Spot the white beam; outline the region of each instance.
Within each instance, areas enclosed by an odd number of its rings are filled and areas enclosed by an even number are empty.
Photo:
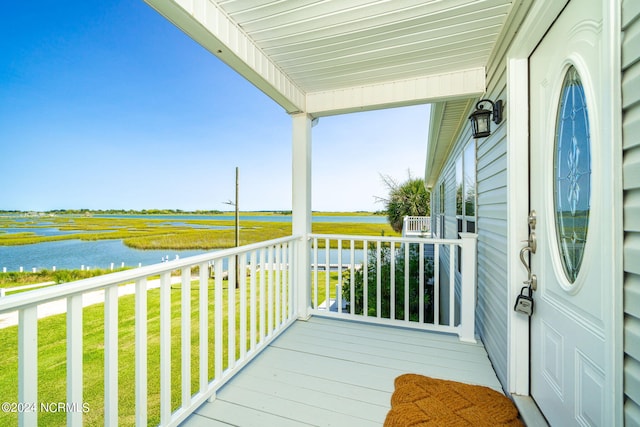
[[[293,113],[305,110],[305,95],[286,74],[279,69],[233,20],[231,20],[217,4],[208,0],[144,0],[152,7],[201,45],[220,59],[244,77],[280,105],[289,113]]]
[[[308,113],[316,117],[360,111],[429,103],[450,99],[470,98],[477,97],[484,93],[486,89],[485,67],[480,67],[447,73],[389,82],[311,93],[307,94],[306,108]]]

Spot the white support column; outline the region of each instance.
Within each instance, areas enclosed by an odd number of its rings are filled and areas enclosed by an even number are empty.
[[[310,116],[304,113],[292,115],[292,132],[293,136],[292,147],[292,229],[293,235],[303,236],[303,241],[297,245],[296,262],[296,268],[294,273],[297,310],[299,318],[304,319],[308,318],[308,309],[310,305],[310,292],[309,288],[310,272],[310,262],[309,245],[306,238],[311,231],[311,134],[312,120]]]
[[[459,337],[461,341],[472,342],[476,343],[475,336],[475,317],[476,297],[477,275],[477,234],[471,233],[459,233],[462,240],[461,273],[462,282],[461,299],[461,315],[460,319],[461,323],[460,328]]]

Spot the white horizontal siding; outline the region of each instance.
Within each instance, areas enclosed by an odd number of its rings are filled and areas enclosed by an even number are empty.
[[[508,270],[506,249],[508,245],[507,236],[507,164],[506,117],[501,124],[494,128],[490,137],[478,139],[477,153],[478,249],[478,298],[477,321],[479,332],[498,376],[506,389],[508,368],[507,350],[508,346],[508,280],[507,274]],[[494,84],[486,97],[493,100],[505,99],[506,81],[503,72],[490,77]],[[503,71],[504,67],[498,67]]]
[[[476,152],[477,160],[477,220],[478,246],[478,289],[476,315],[477,332],[484,343],[497,375],[506,388],[508,367],[507,363],[507,327],[509,302],[507,300],[507,227],[506,120],[493,130],[491,137],[477,140]],[[446,237],[453,237],[457,235],[455,165],[465,146],[472,140],[469,125],[465,125],[448,157],[436,184],[436,189],[444,181],[445,191]],[[505,75],[500,75],[496,87],[487,97],[491,99],[502,99],[506,85]]]
[[[640,426],[640,216],[640,3],[636,0],[624,0],[622,5],[623,41],[622,45],[623,85],[623,139],[624,227],[625,231],[624,256],[625,281],[624,286],[624,347],[625,353],[624,360],[625,426]]]

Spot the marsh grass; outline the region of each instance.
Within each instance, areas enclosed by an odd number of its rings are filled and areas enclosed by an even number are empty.
[[[137,249],[194,249],[201,250],[229,248],[235,246],[234,220],[187,219],[181,220],[178,215],[177,220],[187,225],[175,225],[164,219],[150,218],[88,217],[74,217],[63,216],[46,218],[47,223],[43,224],[37,221],[19,222],[7,217],[0,217],[0,229],[5,228],[58,228],[62,231],[82,232],[51,236],[40,236],[32,232],[0,233],[0,246],[23,245],[77,239],[88,241],[122,239],[126,246]],[[257,221],[245,220],[241,222],[240,244],[244,245],[286,236],[291,234],[291,223],[279,221]],[[398,236],[388,224],[349,222],[331,223],[320,222],[312,224],[312,232],[325,234],[379,235]],[[188,225],[196,225],[200,227],[226,227],[225,229],[195,228]],[[343,213],[334,213],[334,215],[346,215]]]

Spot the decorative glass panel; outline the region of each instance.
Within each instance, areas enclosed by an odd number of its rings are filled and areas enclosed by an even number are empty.
[[[583,258],[589,222],[591,187],[590,136],[588,114],[584,89],[580,77],[575,68],[571,65],[564,79],[556,124],[554,163],[554,192],[557,238],[562,262],[567,279],[573,284],[578,275]]]

